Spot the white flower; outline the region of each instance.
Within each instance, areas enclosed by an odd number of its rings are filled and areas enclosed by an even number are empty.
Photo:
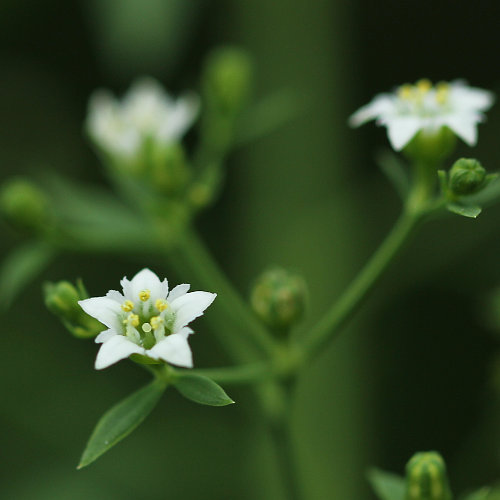
[[[361,108],[350,117],[349,122],[351,126],[355,127],[374,119],[378,125],[386,126],[390,143],[396,151],[403,149],[419,131],[428,134],[435,134],[443,127],[447,127],[468,144],[472,146],[477,143],[477,124],[484,120],[483,112],[490,108],[494,100],[493,94],[488,91],[467,86],[464,81],[456,81],[449,83],[439,83],[434,86],[427,80],[420,80],[414,85],[407,84],[399,87],[394,93],[378,95],[368,104]]]
[[[197,115],[199,107],[199,100],[195,95],[189,94],[175,100],[168,95],[158,82],[151,78],[142,78],[133,84],[120,103],[110,92],[103,90],[97,91],[90,97],[86,128],[93,141],[103,150],[112,155],[128,158],[135,156],[140,150],[146,140],[151,140],[162,145],[166,145],[179,140],[193,123]]]
[[[95,362],[95,369],[103,369],[133,354],[140,354],[156,360],[162,360],[172,364],[188,368],[192,367],[192,354],[187,339],[194,332],[186,325],[202,314],[215,298],[216,294],[200,291],[188,292],[190,285],[182,284],[175,287],[169,292],[167,279],[160,281],[157,275],[148,269],[143,269],[130,280],[125,277],[121,280],[122,293],[111,289],[105,296],[86,299],[78,302],[84,311],[104,324],[108,329],[101,332],[95,339],[95,343],[102,343]]]

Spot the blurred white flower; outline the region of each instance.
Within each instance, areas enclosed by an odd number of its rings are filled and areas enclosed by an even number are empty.
[[[447,127],[468,144],[472,146],[477,143],[477,124],[485,119],[483,112],[490,108],[494,100],[493,94],[485,90],[467,86],[465,82],[459,80],[448,83],[439,83],[434,86],[426,79],[418,81],[415,85],[406,84],[401,86],[393,93],[387,93],[378,95],[368,104],[362,107],[351,116],[349,120],[350,125],[354,127],[361,125],[371,120],[376,120],[377,125],[381,125],[387,127],[388,138],[393,148],[398,151],[404,148],[419,131],[430,135],[438,133],[442,127]]]
[[[161,360],[182,367],[192,367],[192,354],[187,339],[193,332],[187,325],[203,313],[215,298],[216,294],[200,291],[188,292],[190,285],[182,284],[175,287],[169,292],[167,279],[160,281],[157,275],[148,269],[143,269],[129,281],[126,277],[121,280],[122,293],[111,289],[105,296],[86,299],[78,302],[84,311],[108,327],[96,337],[95,342],[102,343],[95,362],[95,369],[103,369],[133,354],[140,354],[156,360]]]
[[[197,116],[199,108],[199,98],[193,94],[187,94],[175,100],[166,92],[158,82],[151,78],[143,78],[135,82],[121,101],[117,100],[111,93],[105,90],[98,90],[90,97],[86,125],[86,129],[91,138],[99,148],[111,155],[129,158],[135,156],[141,149],[145,141],[150,140],[162,145],[167,145],[180,139],[193,123]]]

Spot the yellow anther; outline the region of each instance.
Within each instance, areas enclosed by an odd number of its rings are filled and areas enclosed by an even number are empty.
[[[430,80],[426,79],[420,79],[420,80],[416,82],[416,87],[421,94],[424,94],[428,92],[432,88],[432,84]]]
[[[399,98],[407,100],[412,98],[413,94],[413,88],[414,87],[409,84],[405,84],[401,86],[400,86],[398,90],[398,94]]]
[[[143,291],[139,292],[139,296],[140,300],[144,302],[148,300],[149,299],[151,294],[150,290],[141,290]]]
[[[130,325],[134,327],[137,327],[139,324],[139,316],[135,314],[129,314],[127,318],[124,322],[124,323],[128,323]]]
[[[132,311],[134,307],[134,303],[132,301],[128,300],[126,300],[122,305],[121,307],[124,312],[128,312]]]
[[[440,105],[445,104],[448,98],[449,94],[449,84],[445,82],[441,82],[436,85],[436,100]]]
[[[161,317],[157,316],[150,318],[150,323],[153,329],[158,329],[163,322],[163,320]]]
[[[157,299],[155,303],[155,306],[157,310],[161,312],[162,311],[166,310],[168,308],[168,304],[165,300],[161,299]]]

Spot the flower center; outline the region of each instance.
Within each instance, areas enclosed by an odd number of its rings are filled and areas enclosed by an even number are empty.
[[[123,331],[123,335],[142,347],[149,349],[164,338],[172,333],[172,328],[174,320],[174,315],[165,299],[157,299],[156,301],[147,303],[151,295],[149,290],[144,290],[139,293],[139,297],[143,304],[139,302],[136,306],[132,301],[127,299],[122,303],[121,308],[126,314],[122,315]]]
[[[405,84],[399,87],[397,91],[398,103],[401,111],[404,113],[423,116],[433,116],[443,112],[448,104],[449,98],[449,86],[446,82],[441,82],[433,86],[431,82],[427,79],[421,79],[413,85],[409,84]]]

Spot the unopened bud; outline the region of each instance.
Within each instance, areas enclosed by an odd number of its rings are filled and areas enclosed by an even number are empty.
[[[245,52],[239,49],[226,47],[228,48],[220,48],[211,53],[207,61],[204,79],[206,97],[210,104],[214,106],[224,113],[232,114],[239,111],[246,101],[248,97],[251,85],[252,75],[252,65],[248,56]]]
[[[6,216],[10,220],[15,224],[27,228],[39,227],[47,222],[49,211],[49,202],[44,192],[29,180],[22,178],[14,178],[7,181],[2,187],[0,193],[0,209]]]
[[[77,288],[68,281],[61,281],[57,283],[46,283],[43,290],[46,307],[60,319],[64,325],[74,336],[82,338],[90,338],[94,337],[103,330],[103,325],[99,322],[85,313],[77,302],[87,297],[82,285]]]
[[[431,451],[416,453],[409,461],[406,466],[406,495],[405,500],[450,500],[452,495],[450,489],[448,481],[445,462],[439,453]]]
[[[455,162],[450,171],[449,176],[449,186],[454,195],[469,195],[478,192],[484,186],[486,178],[486,171],[477,159],[473,159],[461,158]]]
[[[303,314],[305,309],[306,295],[306,286],[304,281],[301,277],[294,275],[283,269],[278,268],[265,271],[257,280],[252,290],[250,299],[253,310],[260,319],[270,327],[277,330],[285,331],[299,321]]]

